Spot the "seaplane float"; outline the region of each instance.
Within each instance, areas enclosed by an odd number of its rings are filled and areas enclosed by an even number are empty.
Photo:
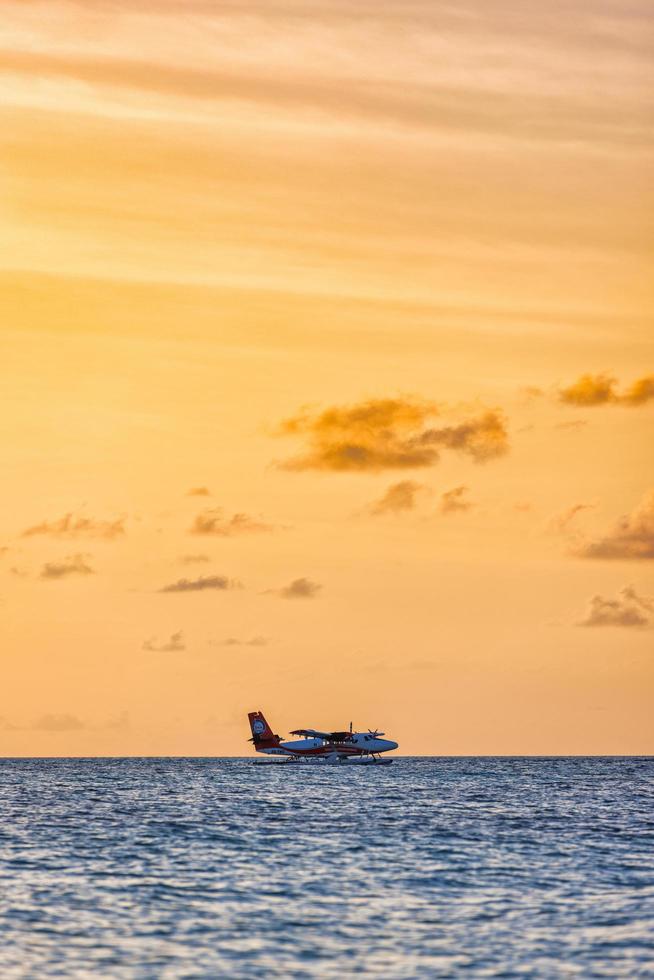
[[[384,732],[369,730],[365,732],[353,732],[351,722],[348,731],[323,732],[312,729],[299,729],[291,731],[291,735],[300,736],[296,741],[282,741],[279,735],[274,734],[261,711],[252,711],[248,715],[252,735],[249,741],[253,743],[256,752],[268,756],[283,757],[279,762],[271,760],[266,762],[262,759],[253,760],[258,763],[271,764],[354,765],[389,765],[393,760],[380,757],[384,753],[398,748],[398,743],[384,738]]]

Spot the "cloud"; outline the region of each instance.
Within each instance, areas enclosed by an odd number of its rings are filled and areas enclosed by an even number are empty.
[[[211,494],[209,488],[205,486],[200,486],[198,487],[193,487],[188,490],[187,493],[188,496],[210,496]]]
[[[369,512],[375,516],[390,513],[396,514],[414,509],[416,504],[416,496],[418,492],[427,489],[424,484],[409,480],[405,480],[391,485],[387,489],[384,495],[370,505]]]
[[[621,394],[616,391],[617,379],[607,374],[600,373],[595,375],[587,374],[583,375],[569,387],[560,389],[558,395],[560,401],[564,403],[584,407],[594,407],[599,405],[614,404],[634,407],[644,404],[648,401],[654,399],[654,375],[648,375],[636,380]]]
[[[190,564],[210,562],[210,557],[207,555],[202,553],[198,553],[196,554],[188,554],[180,556],[179,561],[183,564]]]
[[[558,423],[554,427],[555,429],[568,430],[577,430],[586,426],[589,423],[585,420],[581,419],[575,420],[570,420]]]
[[[497,411],[490,411],[454,426],[428,427],[427,422],[438,414],[438,406],[433,402],[417,398],[371,399],[348,406],[335,406],[317,414],[305,411],[282,422],[278,433],[282,435],[304,436],[308,452],[283,462],[283,468],[294,471],[313,469],[329,471],[374,471],[426,467],[438,463],[441,449],[448,449],[470,455],[476,462],[483,462],[505,453],[509,447],[504,419]]]
[[[39,577],[49,579],[58,579],[72,575],[78,574],[85,575],[94,574],[94,569],[87,564],[87,559],[91,556],[83,554],[76,554],[65,557],[61,562],[49,562],[44,564]]]
[[[597,504],[584,502],[572,505],[557,513],[552,516],[549,521],[548,528],[552,533],[564,533],[570,529],[570,526],[578,514],[586,510],[593,509]]]
[[[32,728],[34,730],[53,732],[64,732],[84,730],[87,726],[77,716],[65,713],[59,714],[54,714],[48,713],[43,715],[33,723]]]
[[[262,636],[254,636],[246,641],[235,637],[228,637],[223,641],[222,645],[227,646],[238,646],[261,647],[266,646],[269,642],[267,638]]]
[[[111,521],[97,520],[68,513],[61,518],[50,522],[46,521],[30,527],[23,531],[21,536],[47,535],[57,537],[88,537],[112,539],[125,533],[125,517]]]
[[[202,576],[196,579],[192,580],[185,578],[180,579],[175,582],[165,586],[158,590],[161,593],[168,593],[189,592],[209,590],[224,590],[240,588],[243,587],[235,580],[229,579],[224,576],[214,575],[216,576]]]
[[[585,617],[576,625],[586,627],[601,627],[606,626],[636,628],[645,628],[654,625],[654,602],[651,598],[639,596],[633,587],[625,587],[619,592],[617,597],[613,599],[596,595],[591,598]]]
[[[177,652],[186,650],[186,645],[184,641],[182,630],[174,633],[170,636],[169,640],[158,644],[155,637],[144,641],[141,649],[152,652]]]
[[[197,515],[190,529],[191,533],[201,535],[215,535],[223,537],[229,537],[243,534],[269,532],[274,530],[274,526],[255,519],[244,513],[236,513],[229,519],[224,517],[222,508],[212,508]]]
[[[461,485],[446,492],[441,495],[440,512],[446,514],[467,511],[472,507],[472,503],[465,499],[468,489],[466,486]]]
[[[321,585],[305,577],[302,577],[294,580],[288,585],[276,590],[269,590],[269,592],[285,599],[311,599],[316,597],[322,588]]]
[[[581,543],[574,553],[581,557],[597,559],[654,560],[654,490],[650,490],[631,513],[623,517],[608,534],[595,540]]]

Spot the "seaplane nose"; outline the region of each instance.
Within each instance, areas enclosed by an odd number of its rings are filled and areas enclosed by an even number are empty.
[[[387,751],[393,750],[398,748],[398,743],[394,741],[388,740],[384,740],[385,750],[389,750]]]

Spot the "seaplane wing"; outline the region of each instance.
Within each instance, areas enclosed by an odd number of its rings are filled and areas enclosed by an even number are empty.
[[[290,732],[290,734],[301,736],[308,738],[321,738],[330,741],[342,741],[349,737],[350,732],[324,732],[312,729],[298,729]]]

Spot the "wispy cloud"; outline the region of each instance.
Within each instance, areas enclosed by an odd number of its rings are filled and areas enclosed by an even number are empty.
[[[654,490],[650,490],[631,513],[621,518],[607,534],[594,540],[583,542],[575,550],[575,554],[581,557],[597,559],[654,560]]]
[[[62,518],[52,521],[45,521],[27,528],[22,533],[23,537],[39,535],[46,535],[56,537],[78,538],[83,537],[111,539],[125,534],[125,518],[123,517],[112,521],[100,520],[82,516],[75,516],[72,512],[65,514]]]
[[[390,513],[397,514],[415,509],[417,493],[427,490],[426,485],[410,480],[404,480],[389,486],[384,494],[370,505],[369,512],[376,516]]]
[[[221,644],[225,646],[237,646],[260,647],[266,646],[269,641],[266,637],[258,635],[246,640],[235,637],[227,637]]]
[[[317,413],[305,411],[282,422],[279,434],[304,437],[308,450],[303,454],[285,461],[282,465],[287,470],[374,471],[427,467],[436,464],[443,448],[469,455],[478,463],[503,455],[508,450],[508,438],[504,418],[496,411],[489,411],[455,425],[435,428],[426,424],[440,412],[435,402],[413,397],[370,400],[345,406],[336,406]]]
[[[446,492],[441,495],[440,506],[440,513],[445,514],[463,512],[471,509],[472,503],[465,498],[468,491],[468,487],[461,485]]]
[[[40,575],[41,578],[50,579],[60,579],[72,575],[85,575],[94,574],[94,569],[88,565],[87,559],[91,556],[79,553],[68,556],[59,562],[48,562],[43,565]]]
[[[205,563],[210,561],[210,557],[203,553],[197,553],[193,554],[188,554],[180,556],[179,561],[183,564],[190,564]]]
[[[558,393],[559,400],[564,403],[584,407],[595,407],[601,405],[611,404],[635,407],[642,405],[654,398],[654,375],[648,375],[637,379],[620,394],[616,389],[617,379],[605,373],[598,374],[584,374],[578,380],[568,387],[560,389]]]
[[[196,579],[192,579],[182,578],[173,583],[167,585],[158,590],[161,593],[174,593],[193,592],[209,590],[216,590],[220,591],[224,590],[237,589],[242,587],[238,581],[219,575],[212,576],[202,576]]]
[[[274,530],[273,526],[258,519],[253,518],[244,513],[236,513],[231,518],[226,518],[221,508],[211,508],[197,515],[190,529],[191,533],[199,535],[213,535],[223,537],[229,537],[246,534],[270,532]]]
[[[616,598],[608,598],[598,595],[593,596],[583,619],[576,624],[583,627],[611,627],[646,628],[654,625],[654,599],[647,597],[641,596],[630,586],[622,589]]]
[[[142,648],[144,651],[155,652],[178,652],[186,650],[186,645],[184,640],[182,630],[171,634],[169,640],[159,643],[155,637],[144,641]]]
[[[594,502],[580,502],[570,506],[555,514],[549,519],[548,528],[550,532],[559,534],[568,532],[577,516],[585,511],[592,509],[597,506]]]
[[[34,730],[50,732],[63,732],[80,731],[87,727],[85,723],[75,715],[64,713],[59,714],[53,713],[46,713],[33,722],[32,729]]]
[[[187,496],[211,496],[210,491],[208,487],[205,486],[191,487],[187,492]]]

